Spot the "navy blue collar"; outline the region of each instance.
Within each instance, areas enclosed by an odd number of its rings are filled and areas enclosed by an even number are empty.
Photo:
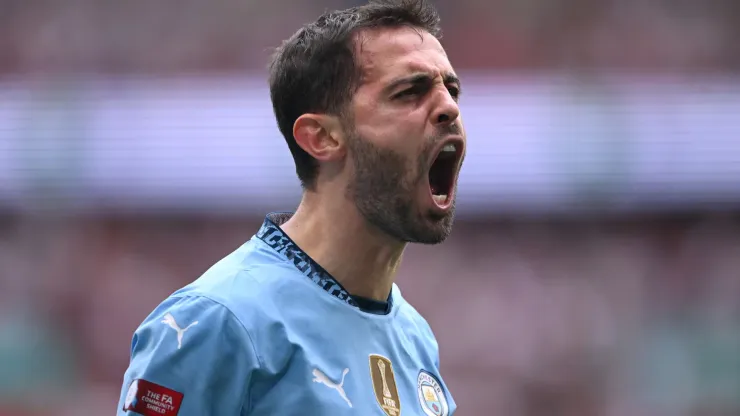
[[[267,215],[256,236],[273,249],[291,261],[298,270],[329,294],[343,301],[352,306],[369,313],[380,314],[388,314],[392,307],[392,296],[389,295],[387,302],[380,302],[369,299],[354,296],[348,293],[344,287],[295,243],[280,227],[291,217],[293,213],[283,212],[275,212]]]

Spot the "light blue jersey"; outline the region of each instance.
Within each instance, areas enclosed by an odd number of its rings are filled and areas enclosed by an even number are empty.
[[[289,218],[289,214],[269,214],[257,235],[215,265],[196,281],[172,294],[151,313],[136,331],[132,340],[130,365],[125,374],[117,415],[176,415],[180,416],[279,415],[343,415],[434,416],[453,415],[456,405],[440,374],[437,342],[427,322],[403,299],[397,286],[393,286],[386,314],[364,312],[357,300],[284,234],[278,226]]]

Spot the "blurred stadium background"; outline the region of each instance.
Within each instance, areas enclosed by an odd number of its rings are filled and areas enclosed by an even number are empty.
[[[460,182],[459,221],[448,243],[437,247],[410,247],[398,280],[405,294],[430,321],[439,339],[444,373],[463,415],[550,416],[723,416],[740,414],[740,54],[740,3],[736,0],[439,0],[447,49],[466,86],[462,107],[469,134],[468,158]],[[351,0],[192,1],[0,0],[0,416],[113,414],[134,328],[162,298],[200,275],[212,263],[253,235],[267,210],[292,210],[300,197],[290,155],[274,123],[267,93],[265,68],[271,47],[326,9],[359,4]]]

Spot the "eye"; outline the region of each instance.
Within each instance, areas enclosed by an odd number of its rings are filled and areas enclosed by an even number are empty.
[[[460,95],[460,88],[454,85],[451,85],[447,87],[450,94],[454,99],[458,99]]]
[[[414,87],[409,88],[402,91],[398,93],[393,96],[394,99],[399,99],[418,96],[419,95],[423,92],[422,87],[418,86],[414,86]]]

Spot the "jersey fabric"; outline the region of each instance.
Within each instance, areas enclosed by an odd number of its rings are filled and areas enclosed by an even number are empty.
[[[394,283],[385,312],[367,311],[331,276],[295,244],[279,227],[292,214],[274,213],[267,216],[259,232],[246,243],[217,263],[194,282],[172,294],[145,319],[133,336],[130,365],[125,373],[117,415],[176,415],[180,416],[281,415],[445,416],[454,414],[456,405],[440,374],[438,345],[428,324],[405,299]]]

